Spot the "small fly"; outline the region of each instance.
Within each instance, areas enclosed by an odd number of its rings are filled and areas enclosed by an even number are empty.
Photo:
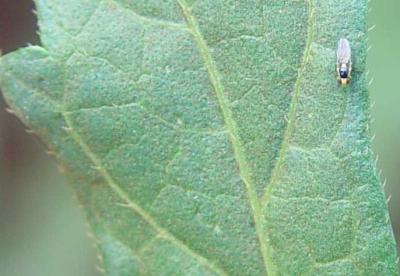
[[[348,40],[344,38],[341,38],[338,43],[337,56],[337,69],[338,79],[339,81],[343,86],[348,84],[350,80],[352,68],[351,55],[351,51],[350,44]]]

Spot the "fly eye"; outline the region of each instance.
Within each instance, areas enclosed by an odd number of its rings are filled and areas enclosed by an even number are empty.
[[[340,69],[340,77],[343,78],[347,78],[348,77],[348,73],[347,69]]]

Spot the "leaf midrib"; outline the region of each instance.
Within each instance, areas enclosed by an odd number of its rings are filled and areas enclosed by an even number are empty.
[[[288,121],[283,137],[281,146],[272,171],[270,180],[266,187],[265,193],[260,202],[251,176],[251,171],[246,158],[245,153],[241,144],[235,120],[233,118],[231,109],[229,107],[229,103],[224,94],[223,87],[219,74],[207,45],[201,33],[196,19],[192,14],[190,8],[187,4],[186,0],[176,0],[181,7],[189,28],[198,46],[201,56],[206,67],[218,101],[227,129],[229,133],[234,153],[239,169],[239,173],[241,178],[245,184],[250,203],[252,210],[258,238],[266,272],[270,271],[271,274],[275,274],[275,268],[273,264],[267,244],[268,238],[265,227],[265,218],[262,212],[268,204],[272,193],[272,189],[276,184],[280,167],[283,162],[290,143],[290,138],[293,132],[295,124],[295,117],[300,89],[300,84],[303,82],[305,67],[310,56],[311,48],[314,32],[314,13],[312,0],[307,0],[308,9],[307,24],[307,36],[306,43],[298,75],[295,82],[293,95],[289,107],[288,114],[289,112]]]
[[[202,59],[206,68],[220,107],[228,131],[239,170],[239,174],[245,185],[250,204],[253,212],[253,215],[256,231],[260,246],[260,249],[266,273],[273,265],[268,253],[267,242],[267,237],[265,236],[264,219],[261,208],[251,175],[251,171],[241,144],[235,120],[233,118],[232,112],[229,106],[229,102],[224,95],[224,91],[220,76],[207,45],[201,33],[196,19],[192,14],[186,0],[177,0],[182,10],[182,12],[199,50]]]

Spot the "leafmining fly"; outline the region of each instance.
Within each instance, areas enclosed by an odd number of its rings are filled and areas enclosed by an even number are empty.
[[[351,55],[351,51],[350,44],[348,40],[344,38],[341,38],[338,43],[337,56],[337,70],[338,78],[339,82],[343,85],[347,85],[349,83],[351,75],[352,68]]]

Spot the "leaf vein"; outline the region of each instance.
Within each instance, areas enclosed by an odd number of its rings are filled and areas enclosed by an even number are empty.
[[[295,127],[297,105],[300,92],[300,88],[303,80],[306,67],[310,57],[311,50],[311,46],[314,34],[314,12],[312,2],[312,0],[307,0],[309,11],[307,29],[308,29],[305,49],[304,52],[301,64],[296,81],[294,86],[294,90],[289,109],[288,114],[288,122],[284,134],[280,150],[274,167],[272,171],[270,180],[266,188],[265,193],[263,197],[261,202],[263,211],[269,203],[274,187],[278,181],[280,169],[285,159],[286,154],[290,144],[290,139]]]
[[[123,201],[127,203],[130,208],[138,214],[156,231],[165,239],[176,245],[181,250],[215,272],[220,275],[227,275],[224,271],[204,257],[200,255],[185,244],[166,229],[159,225],[153,217],[143,209],[134,201],[130,197],[111,176],[102,164],[100,160],[75,130],[71,119],[67,113],[61,112],[67,126],[70,130],[69,133],[75,141],[81,148],[85,154],[98,170],[98,171],[109,186]]]
[[[186,20],[189,28],[190,29],[206,68],[218,102],[229,134],[235,157],[239,170],[240,176],[245,185],[253,214],[253,218],[255,223],[256,233],[259,242],[261,255],[263,259],[265,270],[273,266],[268,254],[267,241],[264,228],[264,218],[261,210],[260,205],[251,174],[239,136],[236,124],[233,118],[232,111],[229,106],[229,103],[224,94],[224,91],[218,71],[207,45],[200,31],[196,18],[192,15],[190,7],[185,0],[177,0],[182,10],[182,13]]]
[[[164,118],[160,115],[152,112],[147,108],[138,102],[127,102],[127,103],[107,105],[103,105],[90,107],[86,107],[74,109],[65,110],[64,113],[71,114],[79,112],[94,111],[99,111],[107,109],[120,109],[132,107],[136,107],[140,109],[151,117],[157,120],[164,125],[169,128],[178,132],[182,133],[205,134],[215,135],[227,133],[225,129],[207,129],[183,128],[175,124]]]

